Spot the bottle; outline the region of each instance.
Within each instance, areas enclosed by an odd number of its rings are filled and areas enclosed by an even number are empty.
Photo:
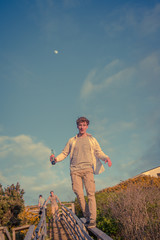
[[[51,159],[51,164],[54,165],[56,164],[54,156],[54,152],[52,148],[51,150],[51,154],[50,161]],[[53,155],[53,156],[52,157],[52,155]]]

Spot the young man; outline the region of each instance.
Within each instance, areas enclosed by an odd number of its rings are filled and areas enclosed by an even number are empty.
[[[53,219],[53,221],[56,222],[59,218],[59,212],[58,208],[59,209],[57,201],[58,202],[61,204],[61,202],[57,196],[55,195],[53,191],[52,192],[51,190],[50,195],[46,201],[45,206],[46,206],[49,200],[51,204],[51,208]]]
[[[40,193],[38,202],[39,212],[39,218],[41,216],[44,203],[45,203],[45,200],[41,194]]]
[[[86,223],[89,228],[96,227],[96,210],[95,189],[94,174],[98,174],[104,171],[104,168],[102,164],[99,159],[104,160],[102,161],[108,162],[108,166],[111,167],[112,163],[109,157],[101,150],[100,146],[95,138],[91,135],[87,133],[89,122],[88,118],[83,117],[79,117],[76,122],[79,133],[74,137],[70,138],[66,145],[61,154],[60,154],[55,158],[55,162],[59,162],[63,160],[70,154],[70,171],[72,183],[72,188],[74,192],[77,196],[77,198],[80,204],[83,214],[86,219]],[[86,191],[88,199],[88,205],[86,204],[84,196],[83,188],[83,184],[84,184]],[[51,155],[50,160],[52,161],[54,155]]]

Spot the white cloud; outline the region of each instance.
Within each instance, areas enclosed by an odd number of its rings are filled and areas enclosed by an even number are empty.
[[[50,149],[41,142],[37,142],[33,137],[24,135],[20,135],[12,137],[8,136],[0,136],[0,151],[1,165],[0,180],[1,184],[5,186],[8,185],[15,184],[19,182],[21,186],[25,191],[25,199],[30,199],[30,195],[29,197],[28,194],[32,194],[36,196],[40,192],[48,192],[52,189],[58,189],[66,186],[69,180],[67,182],[66,177],[69,179],[69,170],[64,172],[63,170],[66,163],[65,162],[62,164],[60,163],[53,167],[50,163],[49,158],[50,153]]]
[[[92,82],[95,77],[96,73],[96,70],[92,70],[88,75],[84,82],[84,83],[82,87],[81,94],[81,98],[85,98],[90,95],[94,90],[95,92],[95,87],[97,86],[94,86],[93,82]]]
[[[154,6],[149,8],[143,7],[141,5],[137,6],[132,6],[132,8],[129,6],[123,6],[123,4],[121,8],[116,9],[110,13],[106,19],[106,23],[103,23],[104,28],[108,35],[112,36],[116,36],[121,33],[130,29],[132,30],[132,33],[135,32],[137,37],[142,36],[151,35],[158,32],[160,28],[160,4],[158,4]]]
[[[159,85],[160,67],[160,55],[158,51],[157,53],[153,53],[149,55],[145,58],[140,61],[138,65],[137,71],[138,71],[141,77],[141,81],[140,84],[142,85],[149,83],[154,84],[155,86],[155,82],[157,82],[157,86]]]
[[[136,123],[133,121],[117,121],[113,123],[108,123],[110,122],[106,119],[97,120],[98,124],[99,123],[98,125],[96,124],[92,126],[92,130],[93,128],[95,130],[95,134],[96,138],[100,139],[100,143],[104,146],[110,151],[108,152],[112,152],[114,151],[113,147],[112,149],[108,149],[109,144],[110,146],[110,141],[112,138],[116,138],[117,136],[122,135],[127,132],[131,131],[136,128]]]
[[[0,136],[0,157],[6,157],[10,155],[10,154],[15,157],[18,157],[23,159],[27,157],[31,157],[36,160],[39,161],[43,161],[50,153],[50,149],[47,147],[41,142],[36,143],[32,137],[24,135],[20,135],[18,136],[13,137],[5,136]]]
[[[152,34],[156,32],[160,29],[160,4],[156,4],[154,8],[144,11],[144,15],[142,15],[143,17],[139,26],[140,26],[140,29],[142,33],[147,34]],[[137,24],[138,26],[138,23]]]
[[[102,69],[97,69],[91,70],[84,82],[80,93],[80,97],[83,99],[86,99],[104,90],[105,90],[112,85],[117,85],[117,86],[121,84],[129,81],[135,72],[135,70],[133,67],[129,67],[121,69],[122,67],[122,63],[117,59],[107,65]]]
[[[135,64],[134,63],[130,66],[124,66],[124,65],[120,60],[116,59],[110,63],[106,65],[103,69],[94,69],[90,71],[83,84],[80,93],[80,98],[84,100],[90,99],[92,97],[97,97],[99,93],[101,94],[103,93],[107,95],[107,91],[109,91],[111,87],[114,89],[124,86],[125,89],[130,82],[134,83],[134,88],[142,86],[141,87],[149,83],[152,85],[151,88],[155,87],[156,85],[159,86],[160,66],[160,53],[157,51],[156,53],[154,52],[144,58],[140,60]]]

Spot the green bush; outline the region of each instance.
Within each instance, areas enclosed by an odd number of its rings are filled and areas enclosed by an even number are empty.
[[[20,220],[18,216],[18,215],[24,208],[24,202],[23,198],[24,192],[23,188],[21,191],[19,183],[17,183],[16,186],[13,183],[11,186],[7,186],[9,187],[3,189],[2,185],[0,185],[0,226],[6,226],[10,229],[13,227],[19,226],[20,224]]]

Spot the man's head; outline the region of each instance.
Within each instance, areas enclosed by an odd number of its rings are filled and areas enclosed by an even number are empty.
[[[39,198],[43,197],[41,196],[43,195],[39,195]]]
[[[51,197],[54,193],[54,191],[50,191],[50,192]]]
[[[80,117],[76,120],[77,128],[79,124],[82,123],[86,123],[88,127],[89,123],[89,120],[85,117]]]
[[[77,127],[79,130],[79,137],[82,136],[86,136],[86,132],[88,128],[89,122],[89,120],[88,119],[84,117],[81,117],[76,120],[77,126]]]

